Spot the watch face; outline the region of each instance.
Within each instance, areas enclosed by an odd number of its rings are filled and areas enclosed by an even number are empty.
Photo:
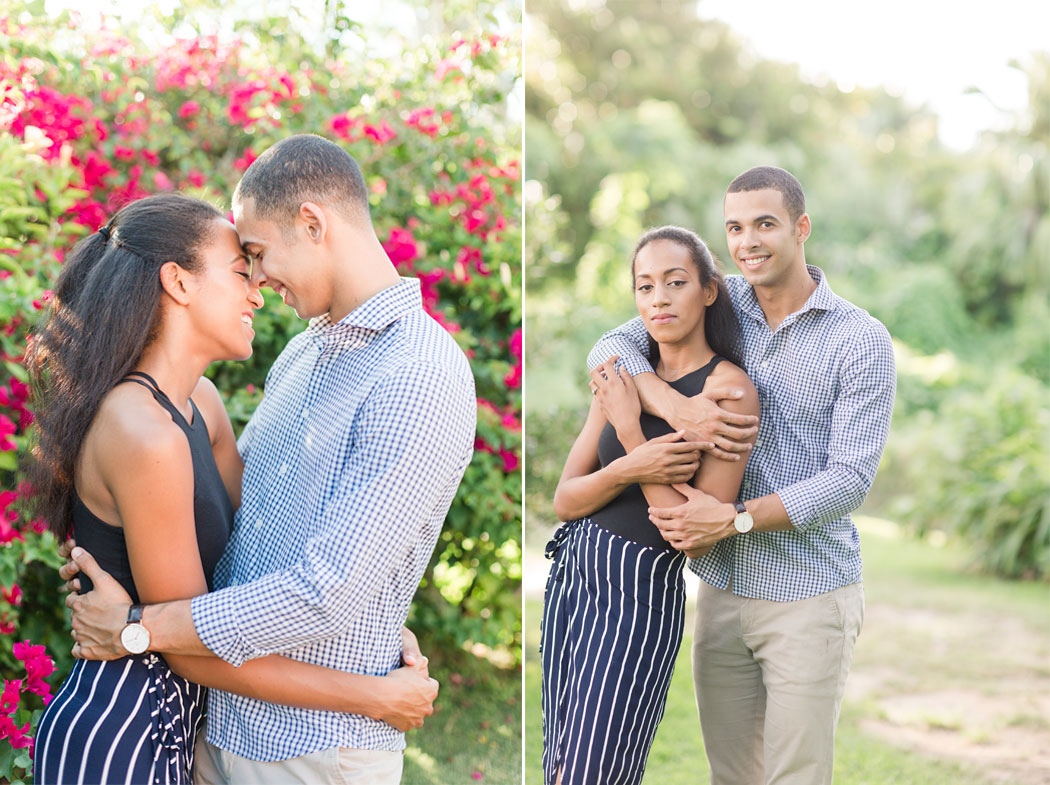
[[[750,531],[753,526],[753,518],[751,514],[747,512],[739,513],[734,520],[735,529],[740,533],[745,533]]]
[[[125,649],[132,654],[139,654],[143,653],[148,649],[150,641],[150,636],[148,630],[141,624],[134,623],[126,626],[121,633],[121,642]]]

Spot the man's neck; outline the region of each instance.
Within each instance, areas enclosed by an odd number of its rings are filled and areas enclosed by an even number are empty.
[[[817,288],[817,283],[810,275],[804,262],[795,269],[789,279],[768,287],[754,286],[755,294],[766,318],[767,324],[774,332],[787,316],[799,310]]]
[[[373,234],[345,250],[340,256],[336,267],[332,303],[329,315],[332,322],[338,322],[359,306],[378,293],[399,283],[400,277],[380,244]]]

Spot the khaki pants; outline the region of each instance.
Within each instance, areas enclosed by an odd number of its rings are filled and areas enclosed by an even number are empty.
[[[399,785],[401,778],[404,753],[398,751],[363,750],[347,748],[332,748],[278,762],[260,762],[247,759],[222,750],[208,743],[203,730],[198,736],[195,749],[194,782],[198,785],[289,785],[296,782],[305,785]]]
[[[711,768],[711,785],[824,785],[832,782],[835,731],[854,646],[863,622],[864,600],[860,582],[820,595],[795,602],[774,602],[739,597],[701,582],[698,593],[693,652],[694,683],[705,747]]]

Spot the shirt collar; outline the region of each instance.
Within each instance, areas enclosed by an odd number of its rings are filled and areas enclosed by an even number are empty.
[[[830,311],[836,309],[836,298],[830,287],[825,276],[820,268],[807,264],[807,271],[812,279],[818,284],[802,307],[788,317],[785,322],[798,316],[810,310],[819,310]],[[744,301],[744,306],[743,310],[758,321],[765,322],[765,315],[759,303],[753,287],[747,283],[747,295]]]
[[[306,331],[317,342],[323,345],[336,344],[342,345],[359,337],[364,338],[363,332],[379,332],[411,311],[423,307],[419,279],[402,277],[399,283],[382,290],[358,306],[338,322],[332,322],[328,313],[311,319]]]

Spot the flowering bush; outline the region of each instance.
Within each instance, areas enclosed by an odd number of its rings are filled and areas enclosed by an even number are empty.
[[[520,417],[522,371],[520,289],[520,172],[518,132],[500,117],[518,71],[520,43],[495,35],[458,36],[405,50],[396,62],[326,59],[293,35],[270,34],[262,26],[238,25],[240,38],[196,37],[157,48],[110,29],[86,35],[73,20],[38,19],[26,14],[0,21],[0,235],[0,585],[0,633],[36,641],[36,646],[0,650],[4,674],[16,672],[20,652],[48,651],[60,676],[68,667],[69,638],[58,587],[56,544],[43,521],[25,520],[24,498],[33,491],[20,482],[17,459],[32,421],[22,366],[27,333],[45,304],[66,250],[128,201],[158,191],[181,190],[225,206],[242,171],[268,146],[292,133],[317,132],[341,144],[359,161],[370,190],[377,233],[400,273],[420,278],[425,307],[454,337],[471,359],[480,401],[476,457],[467,472],[413,610],[413,622],[426,639],[504,647],[520,658]],[[290,337],[306,325],[270,298],[256,318],[255,356],[245,363],[221,363],[209,369],[239,430],[260,398],[267,368]],[[14,745],[25,726],[13,711],[17,694],[36,693],[45,670],[33,653],[33,671],[22,685],[8,680],[3,701],[4,730]]]

